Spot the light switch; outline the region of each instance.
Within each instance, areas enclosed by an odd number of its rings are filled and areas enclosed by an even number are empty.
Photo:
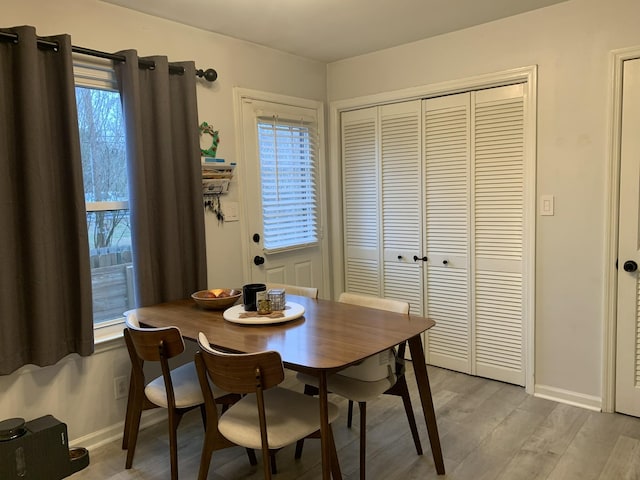
[[[540,215],[545,216],[554,216],[554,195],[541,195],[540,200]]]
[[[224,213],[224,218],[225,222],[239,221],[239,207],[238,202],[230,201],[226,202],[222,205],[222,209]]]

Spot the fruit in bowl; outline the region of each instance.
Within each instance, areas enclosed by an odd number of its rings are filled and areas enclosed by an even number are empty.
[[[242,291],[238,289],[212,289],[208,290],[203,290],[196,292],[191,295],[197,304],[203,308],[207,309],[220,310],[232,306],[242,295]]]

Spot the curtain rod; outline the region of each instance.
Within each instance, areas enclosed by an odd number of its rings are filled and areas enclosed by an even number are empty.
[[[122,55],[114,54],[72,45],[72,51],[76,53],[103,58],[108,60],[126,62],[126,57]],[[195,75],[210,82],[217,80],[217,73],[214,69],[210,68],[206,70],[196,69]],[[39,47],[51,49],[57,51],[59,47],[57,43],[39,38],[37,41]],[[18,43],[18,35],[14,33],[0,31],[0,40],[8,40],[14,43]],[[184,75],[184,67],[169,65],[169,73]],[[139,59],[139,65],[143,67],[152,69],[155,68],[155,62],[143,59]]]

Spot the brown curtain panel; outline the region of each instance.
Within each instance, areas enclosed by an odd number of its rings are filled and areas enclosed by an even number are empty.
[[[34,27],[25,26],[1,30],[19,35],[16,43],[0,41],[0,374],[9,374],[25,364],[50,365],[71,353],[89,356],[94,348],[90,267],[79,138],[70,39],[66,34],[45,39],[59,44],[58,50],[38,48]]]
[[[134,273],[137,307],[189,297],[193,292],[207,287],[204,222],[202,195],[195,67],[193,62],[171,64],[184,67],[184,75],[170,73],[167,59],[161,56],[144,58],[155,62],[155,69],[140,67],[136,51],[119,52],[127,61],[116,63],[116,70],[123,106],[126,128],[129,177],[129,192]]]

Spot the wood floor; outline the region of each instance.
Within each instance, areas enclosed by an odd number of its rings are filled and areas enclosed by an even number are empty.
[[[436,368],[428,367],[447,474],[439,477],[435,471],[423,417],[417,418],[425,455],[416,455],[400,399],[396,397],[384,396],[368,404],[367,478],[371,480],[395,479],[510,480],[548,479],[553,480],[640,480],[640,419],[616,414],[605,414],[533,397],[519,387]],[[165,422],[141,431],[132,470],[124,470],[125,455],[118,440],[90,452],[90,466],[71,476],[72,480],[90,479],[101,480],[165,480],[169,478],[168,440]],[[187,480],[197,479],[202,433],[202,425],[198,411],[186,415],[178,431],[180,479]],[[277,479],[321,479],[319,440],[306,440],[302,459],[295,462],[292,446],[277,453],[278,470]],[[341,416],[333,425],[343,478],[358,479],[358,420],[355,414],[353,429],[346,429],[346,401],[332,395],[331,399],[341,407]],[[263,479],[260,458],[257,467],[251,467],[242,448],[234,448],[214,453],[209,476],[210,480]],[[415,382],[410,364],[407,370],[414,408],[419,415]],[[285,386],[302,390],[293,377],[288,375]]]

